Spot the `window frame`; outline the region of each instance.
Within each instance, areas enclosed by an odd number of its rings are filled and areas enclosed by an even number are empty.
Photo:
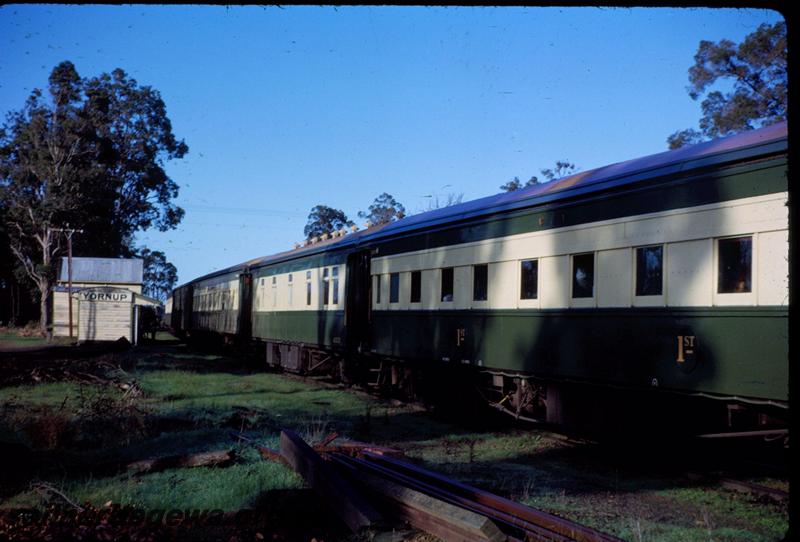
[[[519,262],[518,268],[519,278],[517,283],[519,287],[517,298],[519,302],[535,302],[539,300],[539,285],[540,281],[539,262],[540,258],[528,258],[517,261]],[[523,297],[523,264],[526,262],[535,262],[536,281],[535,286],[535,292],[533,297]]]
[[[758,237],[757,233],[746,233],[717,237],[713,238],[713,253],[712,272],[713,278],[712,291],[712,300],[714,305],[752,305],[756,304],[758,283]],[[720,241],[749,238],[751,243],[750,248],[750,291],[740,292],[719,292],[720,285],[719,283],[720,275]]]
[[[328,267],[324,268],[323,267],[321,280],[322,282],[321,286],[321,290],[322,302],[323,308],[329,306],[330,288],[331,287],[330,280],[330,272]]]
[[[398,304],[400,296],[400,272],[389,273],[389,304]]]
[[[489,297],[489,263],[484,263],[480,264],[472,264],[472,302],[476,304],[484,304],[488,303]],[[476,272],[478,268],[484,269],[485,277],[484,276],[485,282],[483,288],[484,298],[477,298],[476,295],[477,294],[476,289],[478,284],[477,279],[477,274]]]
[[[331,295],[331,305],[339,306],[339,287],[340,283],[339,272],[339,266],[335,266],[331,268],[331,286],[332,290]]]
[[[440,268],[440,278],[439,283],[440,287],[439,292],[439,299],[440,303],[453,303],[455,298],[455,267],[446,267],[444,268]],[[449,275],[450,299],[448,300],[445,299],[445,279],[446,275]]]
[[[409,303],[410,304],[417,305],[421,304],[422,294],[422,270],[414,270],[410,272]],[[416,294],[416,300],[415,297],[415,292]]]
[[[312,306],[312,293],[313,289],[312,284],[313,284],[312,279],[312,274],[311,270],[306,270],[306,306]]]
[[[582,307],[595,307],[597,298],[597,251],[587,251],[570,255],[570,273],[569,277],[570,285],[569,294],[570,306],[579,308]],[[591,255],[592,261],[592,269],[591,296],[575,296],[576,275],[576,258],[586,257]]]
[[[667,266],[666,262],[667,256],[666,244],[654,244],[632,247],[633,253],[633,295],[634,299],[647,300],[664,299],[666,288],[666,276]],[[638,294],[639,280],[639,251],[654,248],[661,248],[661,278],[660,293],[656,294]]]

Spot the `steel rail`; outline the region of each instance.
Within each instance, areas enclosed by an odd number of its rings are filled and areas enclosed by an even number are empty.
[[[541,526],[529,523],[497,510],[492,509],[463,497],[458,496],[387,468],[341,454],[336,454],[331,456],[333,460],[355,471],[368,472],[420,492],[425,493],[446,502],[485,516],[494,521],[504,533],[515,538],[522,536],[521,540],[539,542],[570,542],[576,540],[549,530]]]
[[[558,516],[520,504],[466,484],[461,483],[439,474],[397,459],[370,453],[365,451],[362,455],[367,461],[386,466],[392,470],[401,472],[414,479],[422,481],[447,492],[454,494],[497,511],[547,529],[580,542],[620,542],[620,539]]]

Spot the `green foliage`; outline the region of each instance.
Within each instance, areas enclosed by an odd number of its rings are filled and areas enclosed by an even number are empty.
[[[500,186],[500,189],[507,192],[512,192],[520,189],[526,187],[538,184],[538,180],[535,176],[530,179],[529,182],[524,185],[521,182],[519,178],[515,176],[512,180]]]
[[[329,234],[342,228],[352,226],[354,224],[343,211],[323,205],[317,205],[311,211],[308,217],[308,221],[303,232],[308,239],[325,234]]]
[[[426,212],[459,204],[462,202],[464,194],[460,193],[449,192],[440,196],[439,194],[434,194],[426,196],[425,197],[429,198],[426,207],[422,208],[419,212]]]
[[[51,230],[69,224],[85,231],[73,239],[76,253],[96,256],[130,256],[133,252],[131,241],[135,233],[153,227],[163,231],[175,227],[185,213],[172,202],[178,193],[178,186],[164,171],[164,161],[183,157],[188,151],[186,144],[174,137],[161,95],[149,86],[141,86],[120,69],[91,78],[81,78],[72,62],[64,61],[53,69],[46,94],[35,88],[21,110],[9,113],[0,134],[0,199],[4,202],[2,215],[10,249],[25,277],[36,284],[41,299],[42,325],[46,325],[46,299],[55,274],[54,258],[63,250],[63,238]]]
[[[787,119],[788,107],[787,35],[785,22],[779,22],[773,25],[763,24],[738,45],[726,38],[718,42],[701,41],[694,58],[695,62],[688,72],[690,85],[686,88],[693,101],[705,96],[701,104],[702,116],[699,122],[700,131],[689,129],[674,133],[667,139],[670,149],[697,142],[702,138],[716,138],[774,123]],[[732,90],[726,93],[718,89],[710,90],[720,81],[732,81]]]
[[[144,293],[163,302],[172,290],[177,282],[177,269],[172,263],[168,262],[164,253],[160,251],[152,251],[145,247],[138,251],[137,256],[143,259],[144,268],[143,287]]]
[[[405,208],[401,203],[397,202],[393,196],[385,192],[374,199],[374,203],[369,207],[368,212],[362,211],[358,213],[358,217],[367,219],[371,224],[375,225],[387,223],[405,217]]]
[[[540,170],[541,175],[545,177],[545,182],[549,182],[575,173],[579,168],[574,164],[567,160],[558,160],[552,169],[548,168]],[[524,185],[517,176],[510,181],[500,186],[500,189],[507,192],[511,192],[536,185],[542,184],[537,176],[532,176]]]

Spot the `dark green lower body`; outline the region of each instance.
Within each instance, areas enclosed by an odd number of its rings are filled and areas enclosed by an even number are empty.
[[[345,334],[344,311],[280,311],[276,312],[254,312],[252,338],[267,341],[297,343],[320,347],[338,348],[345,346]]]
[[[205,331],[223,334],[236,334],[238,330],[238,324],[239,310],[220,310],[218,311],[202,311],[204,312],[195,311],[192,315],[192,323],[191,330]]]
[[[375,354],[403,359],[468,364],[494,370],[528,374],[539,377],[636,388],[655,387],[669,390],[781,402],[788,401],[788,310],[784,308],[736,308],[603,309],[459,311],[377,311],[373,313],[372,350]]]

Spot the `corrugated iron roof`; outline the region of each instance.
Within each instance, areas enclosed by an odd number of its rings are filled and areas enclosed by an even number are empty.
[[[112,283],[128,283],[141,284],[143,280],[143,259],[106,258],[72,257],[72,282]],[[63,256],[59,276],[59,281],[68,281],[68,258]]]

